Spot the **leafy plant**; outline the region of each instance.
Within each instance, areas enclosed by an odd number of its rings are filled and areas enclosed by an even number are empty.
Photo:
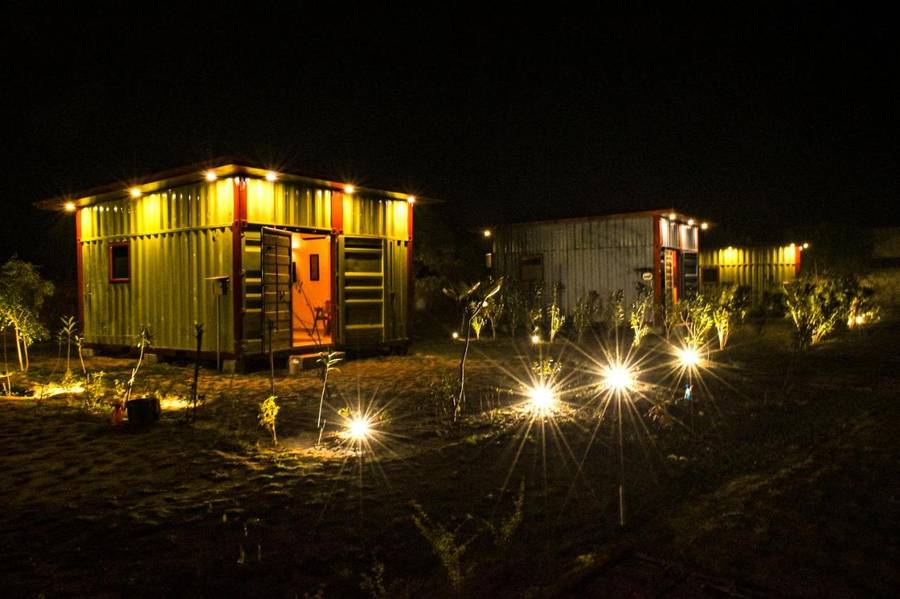
[[[458,281],[450,286],[442,288],[442,293],[454,301],[457,305],[460,315],[460,323],[459,332],[466,330],[465,325],[469,300],[481,286],[481,282],[476,282],[473,286],[463,281]]]
[[[469,322],[467,322],[465,328],[466,334],[463,352],[460,360],[459,389],[457,400],[454,405],[453,416],[453,423],[459,422],[458,421],[465,403],[465,368],[470,342],[470,337],[469,328],[472,318],[476,317],[483,308],[484,304],[494,296],[502,289],[504,282],[504,276],[492,281],[478,301],[472,303],[472,313],[467,314]],[[481,285],[477,285],[472,288],[473,292]]]
[[[278,396],[270,395],[260,404],[258,416],[258,421],[261,427],[268,431],[272,437],[274,445],[277,445],[277,434],[276,430],[277,418],[280,408],[276,401]]]
[[[653,295],[649,287],[643,284],[638,284],[637,292],[637,296],[632,304],[629,322],[634,335],[633,342],[634,347],[639,346],[645,336],[650,333],[654,308],[654,302]]]
[[[528,312],[527,303],[524,296],[517,286],[513,285],[508,285],[504,294],[507,318],[510,334],[514,338],[520,325],[527,321],[528,317]]]
[[[446,571],[450,583],[454,590],[458,591],[462,584],[465,574],[462,569],[461,561],[466,549],[473,539],[463,542],[458,541],[458,535],[462,525],[453,530],[449,530],[443,524],[433,522],[421,505],[413,501],[411,505],[415,512],[412,517],[413,522],[422,535],[429,543]]]
[[[549,327],[549,335],[551,344],[560,330],[564,326],[566,319],[559,307],[559,295],[562,287],[561,283],[556,283],[553,287],[551,304],[548,309]]]
[[[490,532],[494,540],[495,546],[499,549],[504,550],[509,546],[515,533],[521,524],[524,518],[525,485],[525,481],[523,478],[520,482],[518,493],[514,502],[513,512],[506,517],[501,519],[499,523],[495,525],[488,521],[484,521],[486,526]]]
[[[40,322],[39,313],[45,299],[54,293],[54,284],[43,279],[34,265],[11,257],[0,269],[0,327],[12,327],[20,371],[28,371],[29,364],[28,348],[33,342],[46,338],[48,331]]]
[[[492,339],[496,339],[497,326],[506,310],[506,294],[499,293],[484,301],[482,312],[485,319],[489,322],[491,327]]]
[[[603,322],[608,332],[617,330],[624,325],[625,319],[624,292],[622,288],[611,292],[608,301],[603,312]]]
[[[67,346],[66,369],[66,378],[71,378],[71,369],[70,365],[71,359],[71,349],[73,338],[77,336],[77,320],[72,316],[61,317],[62,327],[59,332],[61,340],[63,337],[66,341]]]
[[[134,384],[138,373],[142,364],[146,349],[152,346],[152,337],[148,325],[143,325],[136,339],[136,346],[139,351],[139,355],[137,363],[132,370],[124,395],[120,405],[122,406],[126,405],[131,396]]]
[[[725,349],[731,331],[736,320],[744,317],[747,309],[746,301],[739,291],[739,288],[733,285],[724,285],[717,295],[713,306],[712,315],[720,349]]]
[[[324,425],[322,418],[323,407],[327,389],[328,380],[328,376],[331,372],[338,371],[337,365],[341,362],[342,358],[338,352],[323,351],[319,355],[317,362],[320,367],[320,377],[322,381],[322,387],[317,419],[317,427],[320,431],[321,437],[321,431]]]
[[[591,327],[601,310],[601,301],[598,293],[592,290],[586,295],[580,297],[577,301],[572,314],[572,322],[576,332],[578,342],[582,341],[585,332]]]
[[[692,347],[702,347],[707,337],[714,325],[712,304],[702,295],[697,295],[691,298],[683,299],[675,305],[674,310],[680,319],[680,323],[685,331],[685,342]]]
[[[530,289],[530,295],[528,303],[528,321],[530,329],[530,334],[541,336],[543,326],[544,312],[545,309],[543,301],[543,284],[539,282],[533,283]]]
[[[475,333],[477,340],[480,340],[480,333],[485,323],[485,319],[481,312],[484,311],[476,311],[470,304],[470,309],[473,313],[470,319],[470,324],[472,329]],[[487,303],[488,302],[483,302],[483,308]]]
[[[806,278],[784,283],[784,299],[787,310],[786,317],[790,319],[794,327],[794,333],[797,347],[802,350],[818,343],[833,330],[843,315],[841,293],[837,283],[831,278]]]
[[[841,278],[841,286],[843,318],[848,328],[853,328],[877,321],[880,317],[880,307],[874,302],[875,291],[871,286],[865,285],[854,275]]]
[[[99,371],[93,373],[85,379],[84,392],[82,395],[82,406],[84,410],[90,413],[100,413],[109,408],[105,400],[106,390],[105,372]]]

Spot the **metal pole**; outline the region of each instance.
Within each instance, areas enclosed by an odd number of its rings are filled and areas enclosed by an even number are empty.
[[[224,294],[217,297],[216,306],[216,363],[217,371],[221,370],[221,358],[220,360],[221,352],[220,338],[221,318],[221,301],[224,296]]]
[[[623,391],[617,391],[617,409],[619,457],[619,468],[620,472],[619,491],[619,523],[620,527],[625,527],[625,478],[624,455],[623,439],[621,397]]]

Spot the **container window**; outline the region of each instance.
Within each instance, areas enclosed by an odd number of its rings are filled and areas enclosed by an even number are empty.
[[[123,243],[117,243],[109,245],[109,281],[115,283],[130,281],[130,247],[128,242]]]
[[[310,254],[310,266],[309,270],[310,274],[309,281],[320,281],[319,260],[319,254]]]
[[[702,269],[701,278],[703,283],[715,284],[719,282],[719,271],[718,267],[705,267]]]

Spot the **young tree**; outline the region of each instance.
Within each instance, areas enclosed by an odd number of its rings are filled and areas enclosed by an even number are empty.
[[[47,336],[47,329],[41,324],[39,315],[45,299],[54,293],[54,285],[41,277],[36,266],[13,257],[0,268],[0,321],[13,330],[20,370],[27,370],[29,364],[28,355],[28,347],[34,342]]]

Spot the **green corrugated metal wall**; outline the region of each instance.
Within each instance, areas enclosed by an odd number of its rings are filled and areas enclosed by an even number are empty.
[[[150,326],[157,349],[195,350],[194,321],[205,324],[203,351],[215,352],[216,298],[210,276],[232,276],[232,231],[235,179],[227,178],[212,182],[202,182],[154,192],[136,199],[122,199],[87,207],[80,211],[85,290],[85,339],[89,344],[132,345],[142,323]],[[341,237],[337,259],[338,342],[357,346],[371,342],[389,342],[408,338],[407,261],[409,205],[405,202],[371,195],[343,195],[343,228],[354,244],[379,249],[378,301],[351,302],[350,321],[345,310],[344,245]],[[221,299],[221,351],[234,351],[232,292],[243,294],[243,350],[248,354],[262,352],[261,308],[262,288],[260,254],[260,226],[323,231],[331,231],[332,191],[301,183],[247,179],[247,228],[242,231],[241,247],[244,282],[230,281],[228,294]],[[109,246],[126,241],[130,244],[130,280],[126,283],[109,283]],[[372,300],[371,290],[360,293],[351,289],[348,300]]]
[[[784,282],[796,278],[800,252],[799,246],[790,246],[776,247],[726,248],[700,251],[701,277],[706,270],[706,276],[702,283],[704,287],[717,284],[710,281],[708,269],[717,268],[718,276],[718,284],[734,284],[751,288],[754,301],[760,301],[765,291],[777,288]]]
[[[137,199],[128,199],[87,207],[80,211],[82,234],[81,241],[84,271],[85,341],[95,344],[132,345],[143,323],[150,326],[155,347],[178,349],[195,349],[194,321],[205,324],[203,351],[216,351],[216,308],[213,284],[207,277],[231,275],[232,253],[233,186],[231,179],[209,183],[205,182],[157,192]],[[109,245],[128,241],[130,254],[130,283],[109,283]],[[233,347],[230,297],[221,298],[221,347],[226,351]]]

